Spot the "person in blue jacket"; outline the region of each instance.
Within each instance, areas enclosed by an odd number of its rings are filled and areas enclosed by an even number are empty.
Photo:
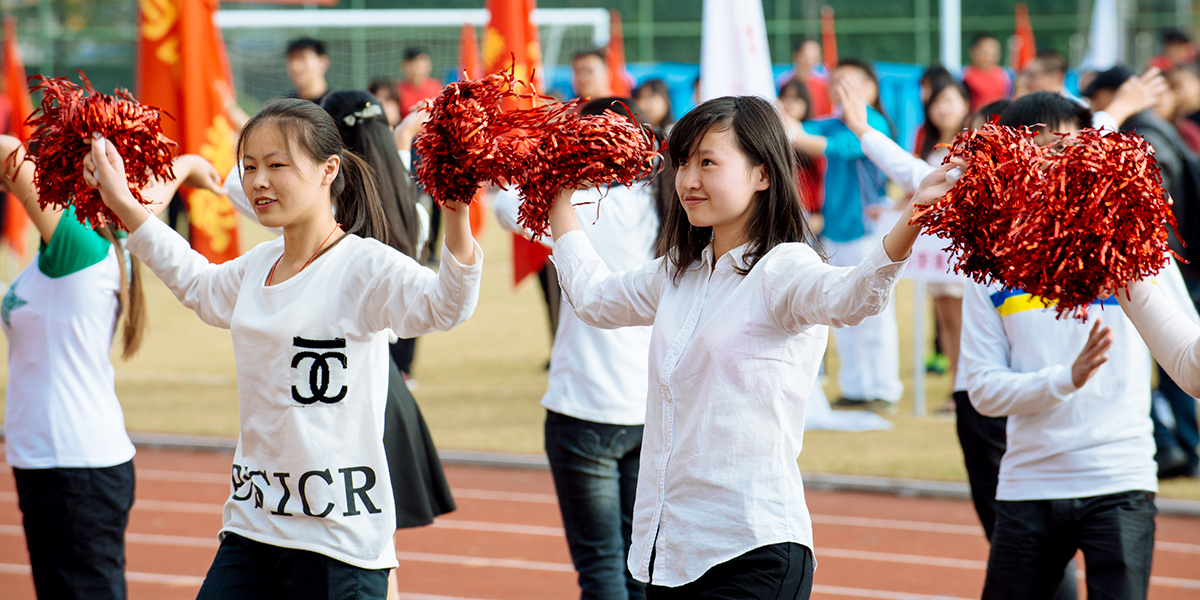
[[[879,102],[878,80],[873,70],[867,63],[853,59],[843,59],[831,74],[830,96],[835,106],[834,116],[806,122],[790,131],[795,148],[811,156],[824,156],[828,161],[824,180],[825,196],[823,208],[824,226],[821,242],[828,254],[829,264],[836,266],[851,266],[859,263],[876,243],[875,222],[890,202],[885,193],[886,176],[864,155],[858,138],[841,120],[841,100],[837,91],[841,82],[851,78],[857,80],[869,100],[868,124],[895,139],[895,130]],[[903,386],[899,378],[898,336],[894,307],[889,305],[888,309],[855,327],[833,330],[840,359],[838,378],[842,396],[834,406],[862,407],[891,412],[903,393]]]

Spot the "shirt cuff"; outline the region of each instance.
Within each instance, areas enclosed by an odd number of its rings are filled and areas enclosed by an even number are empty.
[[[1056,371],[1050,376],[1051,390],[1055,397],[1063,401],[1069,400],[1073,393],[1079,389],[1073,383],[1072,369],[1068,366],[1062,365],[1058,365]]]
[[[894,285],[896,280],[898,280],[911,256],[911,252],[903,259],[899,261],[892,261],[888,255],[884,246],[881,238],[872,254],[864,262],[870,271],[874,273],[878,276],[889,280],[889,285]]]
[[[556,264],[571,265],[581,262],[583,254],[587,253],[590,246],[590,242],[582,230],[575,230],[560,236],[551,248],[553,253],[551,258]]]
[[[481,274],[484,256],[482,249],[478,242],[472,238],[472,244],[474,249],[475,261],[473,265],[463,265],[453,254],[449,249],[444,240],[443,241],[440,259],[440,268],[443,269],[449,268],[453,273],[464,274]]]

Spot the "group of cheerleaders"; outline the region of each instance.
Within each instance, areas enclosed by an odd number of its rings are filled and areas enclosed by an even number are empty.
[[[376,172],[347,147],[338,120],[305,99],[280,99],[268,103],[246,124],[236,145],[242,189],[260,223],[283,234],[222,265],[211,264],[155,216],[180,185],[221,189],[215,169],[193,156],[177,159],[175,181],[154,183],[143,192],[154,204],[139,204],[129,190],[121,155],[98,133],[79,172],[130,232],[123,240],[109,228],[89,229],[68,210],[39,209],[30,163],[6,170],[5,181],[20,197],[42,236],[41,254],[13,283],[3,303],[3,326],[10,345],[7,427],[9,463],[14,466],[36,586],[40,597],[124,597],[124,580],[104,576],[123,567],[120,546],[133,495],[132,448],[127,437],[64,439],[73,432],[110,431],[96,425],[121,419],[108,355],[117,319],[123,319],[126,355],[137,349],[141,321],[136,262],[140,260],[206,323],[231,330],[237,365],[241,431],[233,465],[234,489],[224,509],[221,543],[198,596],[202,598],[385,598],[389,571],[398,566],[393,540],[398,490],[390,483],[382,422],[388,390],[388,332],[406,338],[452,329],[470,317],[477,304],[484,253],[471,237],[465,202],[448,203],[440,268],[435,272],[388,242],[396,236]],[[920,230],[909,222],[914,206],[934,203],[953,186],[952,163],[927,170],[899,221],[858,266],[832,267],[811,244],[796,183],[796,159],[775,105],[757,97],[725,97],[704,102],[681,118],[670,132],[667,161],[674,175],[672,201],[663,206],[662,257],[627,272],[611,273],[580,229],[570,190],[560,191],[549,216],[560,283],[578,318],[595,327],[651,326],[646,423],[627,565],[649,598],[808,598],[816,566],[812,530],[796,460],[801,450],[805,407],[826,348],[828,327],[849,327],[885,309]],[[1146,282],[1131,282],[1120,303],[1169,373],[1190,393],[1200,392],[1200,326],[1194,325]],[[866,107],[846,105],[847,124],[866,123]],[[368,99],[352,107],[361,121],[373,116]],[[17,141],[5,137],[0,152],[20,151]],[[860,95],[850,82],[838,92],[848,98]]]

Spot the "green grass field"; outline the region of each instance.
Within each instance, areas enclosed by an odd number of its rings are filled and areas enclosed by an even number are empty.
[[[487,257],[479,307],[473,318],[455,331],[427,336],[419,340],[413,374],[421,385],[415,393],[439,447],[541,453],[544,410],[538,405],[546,386],[545,364],[549,356],[549,334],[545,310],[536,282],[528,280],[514,290],[511,284],[510,237],[491,223],[482,243]],[[238,413],[235,366],[229,332],[205,325],[173,298],[162,284],[145,269],[150,328],[139,356],[126,363],[114,356],[118,389],[129,430],[231,436],[238,435]],[[966,481],[952,417],[934,416],[919,419],[912,417],[912,285],[902,281],[895,296],[900,319],[901,373],[907,391],[890,432],[851,433],[818,431],[808,433],[799,463],[804,471]],[[1161,490],[1163,496],[1200,500],[1200,481],[1164,481]],[[951,383],[945,375],[927,379],[928,405],[932,412],[948,395]],[[270,236],[257,226],[243,223],[244,249]],[[0,273],[7,282],[17,273],[11,263]],[[830,353],[829,373],[837,373],[836,353]],[[831,398],[839,397],[833,380],[825,388]],[[7,380],[7,363],[0,365],[0,378]]]

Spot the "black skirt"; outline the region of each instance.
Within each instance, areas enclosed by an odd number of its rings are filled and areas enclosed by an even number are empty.
[[[383,438],[395,503],[397,529],[421,526],[431,524],[435,517],[452,511],[456,508],[435,447],[425,422],[415,401],[394,361],[389,360],[389,381]]]

